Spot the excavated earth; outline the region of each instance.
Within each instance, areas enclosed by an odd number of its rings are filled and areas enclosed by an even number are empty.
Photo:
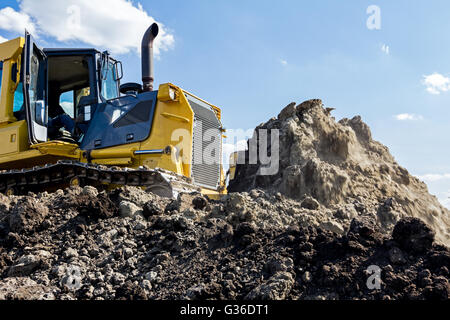
[[[176,200],[163,198],[135,187],[125,187],[110,191],[101,191],[89,186],[22,196],[0,196],[0,299],[302,299],[311,300],[334,299],[449,299],[449,212],[428,192],[424,183],[409,175],[407,171],[396,164],[386,147],[372,140],[368,127],[357,117],[336,122],[322,106],[320,100],[311,100],[299,105],[291,104],[280,113],[279,117],[258,127],[280,129],[280,171],[274,176],[261,176],[260,165],[238,165],[236,180],[230,185],[231,193],[222,200],[211,200],[199,194],[180,194]]]

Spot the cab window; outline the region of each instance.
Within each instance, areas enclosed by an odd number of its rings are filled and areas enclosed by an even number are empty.
[[[103,68],[102,72],[102,76],[101,93],[103,98],[107,100],[113,99],[119,97],[119,93],[117,80],[116,67],[114,63],[110,62],[108,62]]]
[[[17,87],[15,91],[14,97],[14,101],[13,110],[14,113],[19,112],[23,110],[24,101],[23,86],[22,82],[20,82]]]
[[[60,99],[60,105],[66,114],[70,116],[72,118],[74,118],[74,104],[73,97],[74,99],[74,94],[73,90],[69,91],[68,91],[61,94]]]

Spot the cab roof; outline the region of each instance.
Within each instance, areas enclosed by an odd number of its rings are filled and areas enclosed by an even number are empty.
[[[45,48],[42,50],[46,53],[55,54],[61,53],[62,54],[68,54],[73,53],[77,54],[84,53],[93,53],[91,54],[102,53],[96,49],[92,48]]]

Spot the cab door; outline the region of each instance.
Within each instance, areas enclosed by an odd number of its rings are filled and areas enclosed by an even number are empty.
[[[39,47],[35,43],[31,35],[27,31],[25,35],[24,60],[23,76],[24,82],[24,100],[26,108],[26,115],[28,126],[30,143],[34,144],[47,141],[47,128],[48,118],[47,95],[47,57]]]

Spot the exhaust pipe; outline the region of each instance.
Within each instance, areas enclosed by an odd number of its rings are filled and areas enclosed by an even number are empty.
[[[153,83],[154,79],[153,72],[153,42],[157,35],[158,35],[159,29],[158,25],[154,22],[147,30],[144,35],[142,40],[141,47],[141,62],[142,70],[143,92],[153,91]]]

